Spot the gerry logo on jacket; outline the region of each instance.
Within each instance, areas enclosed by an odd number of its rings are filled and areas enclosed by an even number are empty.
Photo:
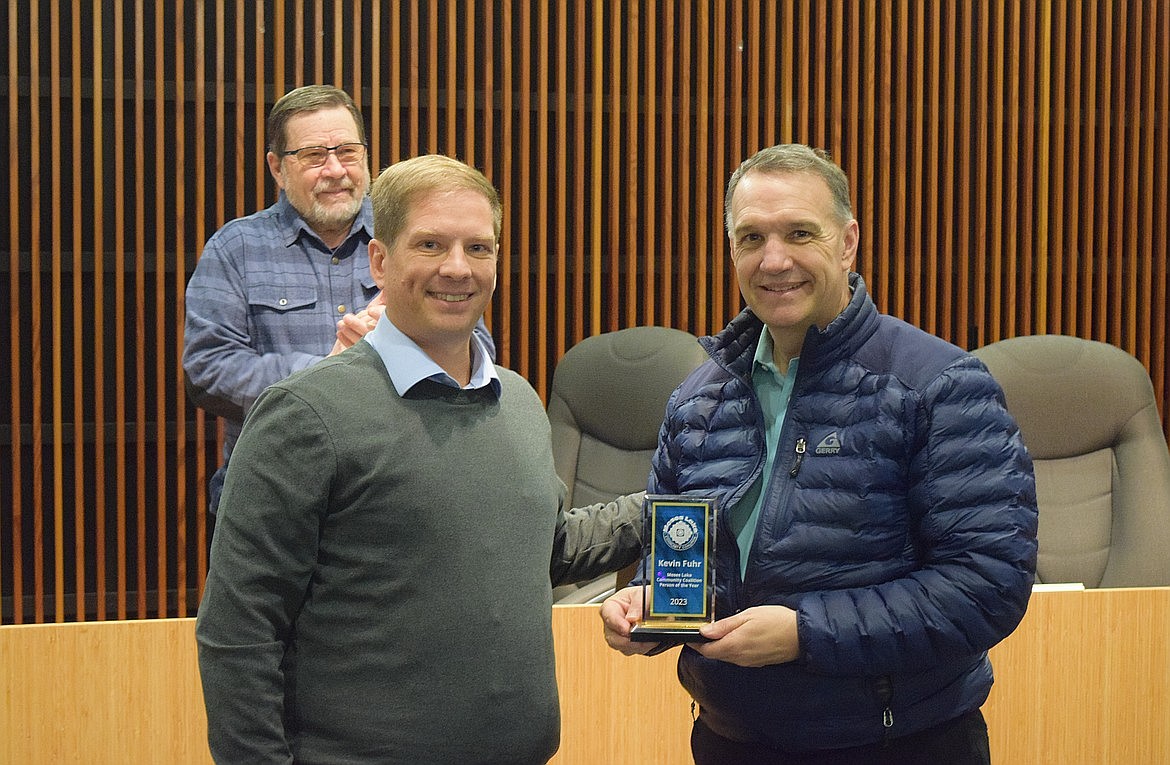
[[[840,453],[842,444],[839,435],[837,431],[833,431],[822,439],[816,446],[814,450],[815,454],[820,455],[834,455]]]

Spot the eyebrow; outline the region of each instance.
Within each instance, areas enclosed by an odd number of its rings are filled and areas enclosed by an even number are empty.
[[[458,236],[428,228],[405,232],[412,238],[435,239],[452,239],[454,238],[473,241],[481,241],[494,243],[496,241],[494,233],[473,234],[466,237]]]

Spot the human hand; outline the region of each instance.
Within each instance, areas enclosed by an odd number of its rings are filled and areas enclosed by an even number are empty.
[[[337,323],[336,341],[329,355],[335,355],[350,347],[372,330],[384,312],[385,308],[383,293],[380,291],[364,309],[355,314],[351,313],[344,315]]]
[[[638,642],[630,640],[630,629],[642,619],[642,587],[634,586],[620,590],[605,600],[602,604],[599,613],[604,625],[604,634],[607,645],[625,655],[646,654],[655,648],[657,644],[653,642]]]
[[[795,611],[783,606],[757,606],[701,627],[701,634],[712,642],[688,644],[707,658],[719,660],[746,667],[756,667],[792,661],[799,657],[800,649],[797,628],[797,615]]]

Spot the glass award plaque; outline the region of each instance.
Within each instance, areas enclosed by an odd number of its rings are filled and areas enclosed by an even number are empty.
[[[687,496],[647,495],[644,502],[643,518],[648,552],[643,558],[642,571],[643,620],[631,629],[632,641],[668,643],[701,642],[705,640],[699,632],[699,627],[714,620],[716,509],[715,499]]]

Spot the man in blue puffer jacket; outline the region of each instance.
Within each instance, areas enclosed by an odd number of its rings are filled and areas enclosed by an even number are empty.
[[[650,493],[716,497],[719,508],[715,601],[717,621],[701,628],[709,642],[688,644],[679,655],[679,679],[699,705],[691,745],[698,765],[742,763],[989,763],[988,737],[980,710],[993,682],[987,650],[1013,631],[1025,612],[1035,572],[1037,514],[1032,463],[998,386],[982,363],[960,349],[877,310],[853,266],[859,237],[844,173],[824,152],[798,144],[766,148],[742,164],[729,180],[725,205],[733,264],[747,308],[720,333],[701,341],[711,357],[678,388],[669,400],[649,483]],[[629,628],[642,618],[640,587],[615,593],[601,608],[608,643],[625,654],[646,653],[655,645],[629,641]]]

